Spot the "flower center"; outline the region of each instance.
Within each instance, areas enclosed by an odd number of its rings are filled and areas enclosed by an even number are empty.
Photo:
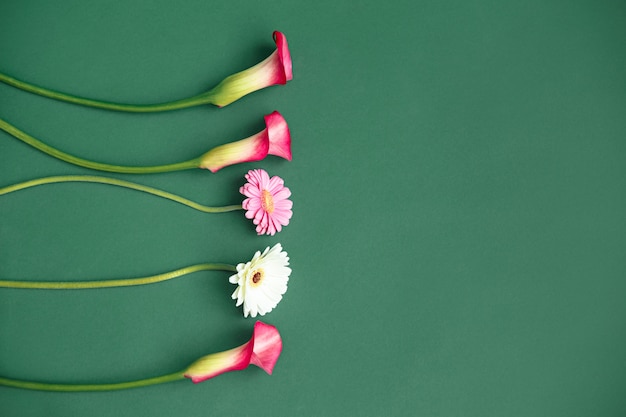
[[[264,276],[264,272],[263,269],[258,269],[254,271],[253,271],[251,279],[253,286],[255,286],[259,285],[262,280]]]
[[[273,198],[270,192],[266,190],[263,190],[262,193],[261,198],[261,202],[263,210],[270,214],[274,211],[274,203]]]

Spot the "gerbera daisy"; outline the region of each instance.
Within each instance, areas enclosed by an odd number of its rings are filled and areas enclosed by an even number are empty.
[[[284,182],[280,177],[276,176],[270,178],[267,172],[261,169],[256,169],[248,172],[245,177],[248,182],[240,188],[240,193],[247,197],[242,204],[243,209],[247,210],[245,216],[249,219],[253,219],[253,223],[257,226],[255,231],[260,235],[265,234],[272,235],[281,231],[282,227],[287,225],[293,213],[291,209],[294,204],[288,199],[291,194],[290,189],[284,186]]]
[[[271,311],[279,303],[287,289],[287,285],[291,271],[289,267],[289,258],[287,253],[282,250],[282,246],[279,242],[271,248],[267,247],[263,252],[257,251],[250,262],[237,264],[237,273],[229,278],[229,282],[238,285],[231,297],[237,300],[236,306],[243,305],[244,317],[250,316],[254,317],[258,314],[263,315]]]

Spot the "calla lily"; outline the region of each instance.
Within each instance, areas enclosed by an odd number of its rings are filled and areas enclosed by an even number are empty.
[[[201,382],[226,372],[245,369],[251,364],[261,368],[266,372],[271,375],[274,367],[282,350],[282,341],[279,332],[274,326],[258,321],[255,324],[252,336],[249,341],[238,347],[222,352],[211,354],[201,358],[195,362],[185,370],[184,376],[190,379],[195,383]]]
[[[253,67],[227,77],[223,81],[210,91],[211,102],[219,107],[223,107],[233,102],[250,93],[273,85],[284,84],[293,78],[292,66],[292,62],[286,38],[282,32],[275,31],[273,35],[277,48],[268,58]]]
[[[185,161],[163,165],[145,166],[124,166],[99,162],[78,157],[55,148],[31,136],[0,118],[0,130],[4,131],[19,140],[51,156],[71,164],[101,171],[131,174],[146,174],[178,171],[199,168],[203,168],[215,172],[224,167],[238,163],[258,161],[264,158],[269,154],[292,160],[290,132],[286,121],[279,112],[275,111],[264,117],[266,128],[251,137],[216,147],[198,157]]]
[[[264,117],[266,128],[260,132],[245,139],[216,147],[205,154],[201,157],[199,167],[215,172],[226,166],[246,162],[258,161],[264,159],[268,154],[278,156],[291,161],[291,145],[290,132],[286,121],[279,112],[276,111]]]
[[[4,386],[31,390],[65,392],[102,391],[121,390],[142,387],[181,380],[187,378],[191,379],[195,384],[229,371],[246,369],[251,363],[271,375],[282,350],[282,342],[279,332],[274,326],[258,321],[255,325],[251,339],[239,347],[222,352],[211,354],[201,358],[184,370],[164,375],[138,380],[114,383],[69,384],[61,383],[50,383],[24,380],[0,376],[0,386]]]
[[[4,83],[31,93],[61,101],[92,107],[116,111],[142,113],[168,111],[212,103],[219,107],[225,106],[252,92],[277,84],[284,84],[293,78],[291,57],[286,38],[282,32],[274,31],[273,36],[277,49],[267,58],[253,67],[227,77],[211,90],[189,97],[168,102],[151,104],[141,104],[119,103],[78,96],[53,90],[14,78],[0,72],[0,82]]]

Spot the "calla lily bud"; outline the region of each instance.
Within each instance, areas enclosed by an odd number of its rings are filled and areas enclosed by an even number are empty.
[[[248,138],[216,147],[203,155],[200,159],[199,167],[209,170],[214,173],[224,167],[239,163],[258,161],[264,159],[268,154],[278,156],[291,161],[291,142],[289,129],[285,120],[279,112],[275,111],[264,117],[266,128],[262,131]]]
[[[268,58],[256,65],[248,69],[232,75],[226,78],[211,91],[211,102],[219,107],[223,107],[233,102],[250,93],[273,85],[284,84],[293,78],[292,67],[292,62],[286,38],[282,32],[275,31],[273,35],[277,48]]]
[[[184,373],[185,377],[190,379],[195,383],[201,382],[226,372],[245,369],[251,364],[261,368],[266,372],[271,375],[274,367],[282,350],[282,341],[279,332],[275,327],[265,323],[258,321],[255,324],[253,333],[251,339],[243,345],[226,351],[208,355],[201,358],[188,367]]]

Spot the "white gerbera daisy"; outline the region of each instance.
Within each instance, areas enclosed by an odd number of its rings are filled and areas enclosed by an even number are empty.
[[[250,262],[237,264],[237,273],[229,278],[229,282],[238,285],[232,295],[232,299],[237,299],[236,306],[243,305],[244,317],[262,315],[268,313],[279,303],[287,289],[287,285],[291,271],[289,267],[289,257],[282,249],[281,243],[279,243],[271,248],[267,247],[263,252],[257,251]]]

